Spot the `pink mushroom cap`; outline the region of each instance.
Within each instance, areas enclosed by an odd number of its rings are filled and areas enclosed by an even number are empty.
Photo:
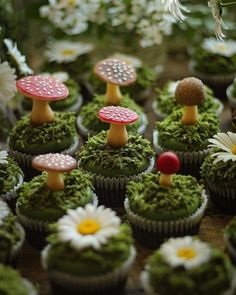
[[[30,76],[22,78],[16,82],[17,89],[25,96],[34,99],[49,101],[54,100],[61,100],[65,98],[69,95],[69,91],[67,87],[62,83],[50,77],[42,76],[43,75],[40,75],[36,76]]]
[[[98,116],[100,120],[109,123],[118,124],[127,125],[125,124],[130,124],[136,121],[139,117],[137,113],[127,108],[122,107],[118,106],[106,106],[108,107],[104,107],[98,112]]]
[[[156,167],[161,173],[168,174],[173,174],[177,172],[180,168],[180,162],[178,157],[175,153],[171,152],[163,152],[158,158],[156,161]]]

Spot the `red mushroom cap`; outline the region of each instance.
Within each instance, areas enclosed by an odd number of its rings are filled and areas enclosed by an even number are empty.
[[[62,83],[50,77],[42,76],[43,75],[40,75],[36,76],[30,76],[22,78],[16,82],[17,89],[24,95],[33,99],[43,100],[47,101],[54,100],[61,100],[67,97],[69,94],[68,88]]]
[[[161,173],[168,174],[173,174],[177,172],[180,168],[180,162],[178,157],[175,153],[171,152],[163,152],[158,158],[156,161],[156,167]]]
[[[98,116],[100,120],[108,123],[119,124],[130,124],[136,121],[139,117],[137,113],[127,108],[116,106],[106,106],[108,107],[104,107],[98,112]]]

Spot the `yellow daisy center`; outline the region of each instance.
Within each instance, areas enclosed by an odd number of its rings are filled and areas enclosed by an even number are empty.
[[[100,226],[98,222],[96,220],[92,219],[84,219],[79,225],[78,223],[77,230],[78,232],[83,235],[95,234],[100,228]]]
[[[70,56],[74,54],[76,52],[74,50],[70,49],[64,49],[66,50],[62,50],[64,51],[62,52],[64,56]]]
[[[197,254],[195,250],[189,247],[186,247],[178,249],[177,254],[177,256],[186,260],[190,260],[195,257],[197,256]]]
[[[235,154],[236,154],[236,145],[233,145],[231,149],[232,153]]]
[[[226,44],[220,44],[219,43],[218,48],[221,52],[225,52],[227,48],[225,45]]]
[[[76,4],[76,0],[68,0],[68,5],[73,6],[77,5]]]

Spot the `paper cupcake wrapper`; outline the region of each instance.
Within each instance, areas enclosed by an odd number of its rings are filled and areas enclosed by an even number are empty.
[[[29,294],[28,292],[28,295],[36,295],[40,294],[38,292],[32,283],[26,279],[22,279],[23,281],[23,282],[28,290]]]
[[[230,257],[234,264],[236,264],[236,249],[234,247],[231,243],[227,234],[224,234],[224,240],[226,247],[227,250]]]
[[[15,159],[19,165],[24,167],[31,168],[31,163],[33,158],[37,156],[37,154],[33,155],[25,153],[9,148],[9,155]],[[59,153],[73,156],[78,149],[80,144],[80,141],[78,137],[75,137],[74,141],[69,148],[59,152]]]
[[[23,180],[23,176],[20,174],[18,177],[18,181],[16,185],[15,185],[11,191],[3,194],[1,194],[1,198],[5,201],[11,201],[12,199],[16,199],[17,195],[17,193],[18,189],[22,186]]]
[[[77,127],[79,131],[79,132],[83,137],[88,138],[89,135],[94,135],[99,132],[95,132],[92,130],[90,130],[84,126],[82,122],[83,122],[83,118],[82,116],[78,116],[77,119]],[[137,133],[142,134],[144,134],[145,131],[148,123],[148,120],[146,114],[142,113],[140,116],[141,121],[142,123],[137,130]]]
[[[17,222],[16,225],[17,228],[20,233],[20,239],[12,248],[10,253],[9,262],[14,264],[16,261],[18,257],[22,247],[24,243],[25,237],[25,232],[22,226]]]
[[[227,87],[226,92],[228,99],[229,105],[231,109],[236,109],[236,97],[234,97],[232,93],[233,89],[233,85],[231,83],[231,85]]]
[[[113,271],[106,274],[90,276],[75,276],[62,272],[63,271],[49,270],[47,268],[47,257],[50,250],[50,244],[42,252],[42,264],[44,268],[48,271],[48,277],[51,282],[68,290],[73,291],[82,292],[80,293],[87,292],[94,292],[102,290],[106,290],[113,287],[115,288],[120,282],[125,281],[136,257],[136,253],[135,248],[131,246],[130,254],[128,258],[120,267],[113,270]]]

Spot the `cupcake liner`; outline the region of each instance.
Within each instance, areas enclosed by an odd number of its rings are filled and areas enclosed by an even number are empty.
[[[229,106],[232,110],[235,110],[236,108],[236,97],[234,97],[232,93],[233,89],[233,84],[231,84],[228,88],[227,86],[226,93],[228,98]]]
[[[124,206],[124,202],[126,191],[126,186],[129,182],[133,180],[135,181],[139,180],[142,174],[145,173],[152,171],[154,164],[154,158],[152,158],[149,167],[144,171],[136,175],[125,176],[115,177],[108,177],[100,175],[93,174],[88,171],[84,170],[84,172],[90,174],[93,180],[93,185],[95,188],[96,195],[98,196],[98,200],[100,205],[104,205],[108,207],[122,207]]]
[[[83,122],[83,118],[82,116],[78,116],[77,119],[77,127],[79,131],[79,132],[83,137],[88,138],[89,135],[94,135],[99,132],[95,132],[92,130],[90,130],[84,126],[82,122]],[[137,130],[137,133],[142,134],[144,134],[145,131],[147,126],[148,122],[147,116],[143,113],[139,115],[142,123]]]
[[[32,283],[26,279],[23,279],[23,282],[28,290],[29,294],[28,292],[28,295],[36,295],[40,294],[38,292]]]
[[[226,247],[228,253],[230,258],[234,265],[236,265],[236,250],[230,241],[228,235],[226,234],[224,234],[224,240]]]
[[[153,248],[157,248],[166,238],[183,236],[188,235],[194,235],[198,233],[201,220],[203,218],[204,214],[207,204],[208,199],[204,190],[202,193],[202,203],[200,207],[191,215],[187,217],[176,220],[164,221],[154,221],[141,216],[137,214],[132,211],[129,205],[129,201],[126,197],[124,205],[127,215],[130,222],[134,237],[142,244],[148,247]]]
[[[209,192],[210,198],[215,207],[220,210],[221,213],[233,215],[236,213],[236,187],[226,187],[228,186],[222,183],[219,184],[210,182],[209,180],[206,180],[206,184]]]
[[[64,292],[68,291],[62,294],[68,294],[68,292],[71,292],[76,294],[80,293],[85,294],[105,294],[105,293],[109,294],[113,293],[112,290],[116,290],[117,286],[124,287],[128,274],[132,266],[136,256],[135,247],[131,246],[130,254],[128,258],[121,266],[106,274],[97,275],[89,276],[81,276],[81,277],[68,274],[61,271],[53,270],[47,270],[47,256],[51,246],[49,245],[42,251],[42,264],[44,268],[48,271],[48,277],[53,286],[60,290],[61,288]]]
[[[181,151],[173,151],[179,158],[181,165],[180,169],[178,173],[185,175],[192,175],[196,177],[196,178],[200,178],[200,167],[203,162],[205,158],[209,153],[209,149],[204,149],[206,150],[198,151],[187,152]],[[153,135],[153,140],[154,150],[158,153],[156,154],[160,154],[165,151],[170,150],[161,147],[158,142],[158,131],[154,130]]]

